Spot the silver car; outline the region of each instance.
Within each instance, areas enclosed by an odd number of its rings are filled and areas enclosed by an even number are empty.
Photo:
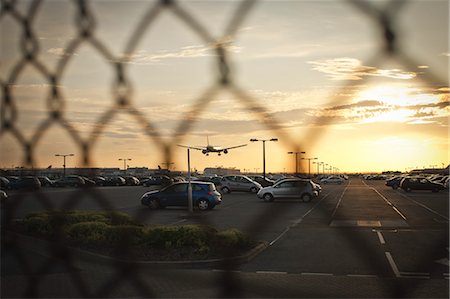
[[[220,189],[225,193],[229,193],[233,191],[242,191],[255,193],[259,191],[262,187],[260,184],[252,180],[248,177],[243,175],[230,175],[228,176],[224,176],[221,181],[221,185]]]
[[[316,187],[311,180],[305,179],[299,179],[293,178],[291,179],[284,179],[279,181],[272,186],[263,188],[257,193],[257,196],[267,202],[271,202],[279,198],[300,198],[303,202],[308,202],[319,195],[319,192]]]

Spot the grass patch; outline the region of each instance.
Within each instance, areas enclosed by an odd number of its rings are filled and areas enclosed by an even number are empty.
[[[239,255],[254,247],[255,243],[247,236],[238,230],[234,229],[219,231],[210,226],[200,225],[152,226],[145,226],[135,221],[127,214],[114,212],[78,211],[47,211],[49,212],[33,213],[28,215],[23,219],[16,221],[15,228],[20,232],[40,237],[54,239],[60,242],[64,242],[68,245],[86,249],[108,255],[124,258],[131,258],[149,260],[182,260],[219,258],[227,254]]]

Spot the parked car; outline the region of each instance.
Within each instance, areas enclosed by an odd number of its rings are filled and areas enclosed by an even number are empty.
[[[55,181],[53,180],[52,180],[46,176],[39,176],[38,178],[40,182],[42,187],[51,187],[53,186]]]
[[[302,201],[307,202],[311,201],[313,198],[318,197],[319,193],[311,180],[305,179],[291,178],[289,179],[284,179],[279,181],[272,186],[262,188],[257,194],[258,198],[262,199],[267,202],[271,202],[276,199],[283,198],[300,198]]]
[[[138,186],[140,183],[139,179],[133,176],[127,176],[125,177],[126,185],[131,186]]]
[[[2,204],[6,203],[6,201],[8,198],[8,196],[6,192],[2,190],[0,190],[0,203]]]
[[[106,177],[105,180],[105,186],[125,186],[126,184],[126,182],[124,178],[120,176],[113,176],[111,177]]]
[[[391,188],[395,190],[400,186],[401,181],[404,177],[402,176],[395,176],[391,178],[387,180],[386,179],[385,185],[389,187],[393,187]]]
[[[157,190],[146,192],[141,198],[141,204],[153,209],[163,208],[169,206],[188,206],[188,182],[179,182],[163,188],[161,190]],[[191,182],[192,190],[192,197],[193,205],[197,207],[201,210],[206,210],[214,208],[217,205],[221,203],[221,194],[216,189],[214,184],[210,182],[204,182],[194,181]]]
[[[10,181],[5,177],[0,177],[0,190],[4,190],[8,189],[8,188]]]
[[[95,182],[96,186],[104,186],[106,182],[106,179],[104,177],[100,176],[95,176],[97,177],[92,177],[91,180],[93,180]]]
[[[161,186],[167,186],[173,184],[173,180],[169,177],[164,175],[160,176],[153,176],[147,179],[141,181],[141,183],[142,185],[147,187],[156,185]]]
[[[337,176],[328,176],[330,177],[323,178],[320,182],[324,184],[340,184],[344,183],[345,180],[341,177]]]
[[[81,187],[85,185],[85,182],[83,178],[79,176],[75,175],[68,175],[70,176],[66,176],[60,179],[55,181],[54,186],[59,187]]]
[[[400,187],[404,190],[404,191],[409,192],[413,190],[426,190],[434,192],[438,192],[445,189],[444,185],[439,183],[432,182],[425,178],[407,177],[401,181]]]
[[[32,190],[36,190],[41,188],[41,184],[38,178],[34,176],[26,176],[15,179],[11,179],[9,185],[8,184],[8,189],[19,189]]]
[[[258,183],[252,180],[248,177],[243,175],[230,175],[228,176],[224,176],[221,181],[221,185],[220,190],[224,192],[225,193],[229,193],[235,191],[242,191],[256,193],[263,187]]]
[[[82,176],[81,176],[85,183],[86,188],[87,187],[91,187],[96,186],[96,182],[93,180],[89,178]]]
[[[259,175],[250,175],[252,176],[247,176],[254,181],[258,182],[262,187],[272,186],[272,185],[276,182],[266,177]]]
[[[198,181],[211,182],[215,184],[216,188],[220,187],[221,185],[221,183],[222,177],[218,176],[202,176],[197,178]]]

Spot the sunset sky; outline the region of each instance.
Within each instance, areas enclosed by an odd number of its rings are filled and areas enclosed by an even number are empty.
[[[345,172],[362,172],[448,166],[449,160],[449,90],[448,86],[449,46],[449,1],[409,1],[393,18],[399,33],[399,47],[412,61],[407,65],[396,57],[377,56],[383,47],[382,34],[373,19],[348,3],[341,1],[261,1],[253,7],[240,25],[234,40],[227,47],[233,82],[267,112],[281,130],[273,131],[243,101],[227,90],[221,90],[209,99],[202,112],[195,116],[195,123],[177,143],[196,146],[206,145],[206,135],[213,145],[226,146],[249,144],[219,157],[215,153],[207,157],[196,151],[191,154],[191,165],[198,169],[220,166],[262,172],[262,143],[249,143],[250,138],[270,139],[276,137],[280,141],[266,143],[267,172],[291,172],[295,170],[295,158],[288,151],[306,151],[301,157],[318,159]],[[157,130],[164,142],[171,143],[179,125],[196,102],[217,80],[217,59],[213,47],[206,43],[171,11],[167,9],[159,15],[146,31],[126,66],[126,72],[132,87],[131,102]],[[44,1],[37,13],[33,28],[39,44],[39,59],[53,74],[63,56],[72,55],[59,83],[65,103],[64,117],[86,141],[100,117],[114,105],[112,87],[116,79],[112,62],[106,60],[90,45],[85,43],[73,53],[66,53],[67,46],[76,36],[76,7],[69,1]],[[92,167],[124,167],[119,158],[132,158],[128,166],[156,168],[166,160],[160,144],[144,134],[144,127],[128,114],[119,112],[106,127],[91,152]],[[89,2],[96,26],[93,34],[118,58],[122,55],[133,32],[154,1],[114,1],[104,0]],[[36,69],[28,65],[11,88],[17,111],[16,127],[29,139],[49,114],[47,98],[51,90],[49,83]],[[67,167],[83,166],[79,147],[62,127],[55,123],[45,134],[35,148],[35,167],[62,167],[62,160],[54,154],[74,153],[75,157],[68,159]],[[222,37],[240,1],[180,1],[180,5],[216,38]],[[10,15],[0,18],[1,34],[1,82],[9,82],[11,73],[21,58],[21,28]],[[0,168],[23,166],[24,151],[12,134],[5,132],[0,137]],[[186,150],[174,145],[172,169],[187,170]],[[20,1],[17,10],[24,15],[30,2]],[[388,1],[375,1],[374,5],[381,8]],[[302,161],[302,169],[307,170],[307,161]],[[311,171],[317,172],[316,165],[311,165]],[[430,81],[428,74],[439,79]]]

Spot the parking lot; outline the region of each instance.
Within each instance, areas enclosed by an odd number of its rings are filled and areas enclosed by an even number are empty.
[[[435,193],[418,191],[409,193],[384,186],[384,181],[365,181],[354,177],[342,185],[323,185],[322,195],[308,203],[297,200],[280,200],[269,203],[257,198],[255,194],[240,192],[224,194],[222,204],[206,212],[195,210],[191,216],[185,208],[168,208],[160,210],[151,210],[140,204],[140,197],[149,187],[104,187],[91,189],[87,191],[80,189],[45,189],[35,194],[10,193],[10,199],[19,201],[15,214],[18,219],[33,211],[43,210],[48,206],[64,209],[99,210],[115,210],[127,213],[148,225],[175,225],[201,222],[213,225],[219,229],[236,228],[251,234],[254,239],[267,242],[269,246],[251,261],[238,269],[243,273],[296,274],[307,276],[325,276],[381,278],[412,278],[421,280],[438,279],[444,291],[448,285],[448,217],[449,203],[448,192]]]

